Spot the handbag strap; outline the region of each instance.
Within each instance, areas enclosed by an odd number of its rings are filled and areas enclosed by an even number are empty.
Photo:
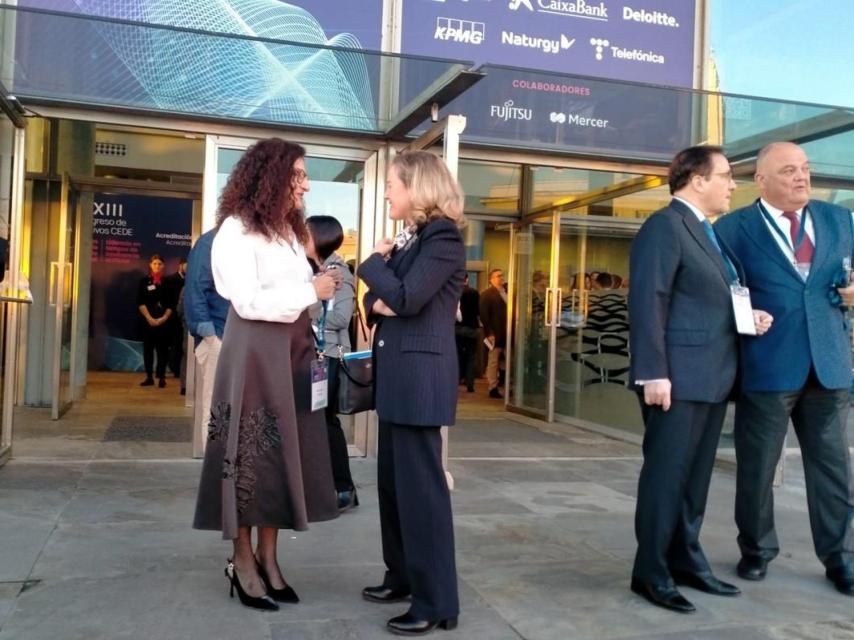
[[[369,387],[373,385],[373,377],[366,382],[364,382],[356,378],[351,371],[344,358],[339,353],[339,361],[341,369],[350,381],[359,386],[364,387]]]

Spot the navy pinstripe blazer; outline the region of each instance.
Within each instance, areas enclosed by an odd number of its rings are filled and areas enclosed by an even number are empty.
[[[465,249],[460,232],[451,220],[439,219],[426,224],[404,250],[395,251],[388,262],[375,252],[359,266],[357,274],[370,288],[363,300],[369,326],[376,326],[374,345],[376,409],[380,420],[400,424],[422,426],[452,425],[455,421],[459,377],[454,334],[455,316],[465,272]],[[381,299],[396,313],[396,317],[381,316],[369,312],[377,299]]]

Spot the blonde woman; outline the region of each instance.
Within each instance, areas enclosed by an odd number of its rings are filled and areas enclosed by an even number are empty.
[[[376,409],[379,417],[378,484],[383,553],[387,569],[382,585],[362,589],[364,599],[385,604],[412,598],[408,612],[387,621],[389,631],[402,635],[423,635],[437,628],[454,629],[459,611],[450,496],[442,465],[440,426],[454,424],[459,376],[455,345],[455,316],[465,273],[465,248],[458,228],[462,221],[463,193],[440,158],[426,152],[409,152],[397,156],[388,171],[386,193],[391,219],[404,222],[405,228],[394,240],[382,239],[358,269],[358,275],[371,289],[363,298],[369,324],[375,325],[374,344]]]

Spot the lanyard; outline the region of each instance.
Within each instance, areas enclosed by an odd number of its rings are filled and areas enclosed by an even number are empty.
[[[317,331],[315,335],[315,339],[317,347],[318,356],[321,357],[324,355],[326,342],[325,337],[325,332],[328,304],[328,300],[322,300],[322,313],[319,320],[318,319]]]
[[[771,227],[780,238],[782,238],[786,246],[791,246],[794,254],[796,254],[802,243],[806,233],[807,221],[809,217],[809,211],[807,206],[804,206],[799,232],[793,245],[790,237],[787,237],[774,219],[761,203],[761,201],[757,201],[757,205],[766,221],[770,223]]]

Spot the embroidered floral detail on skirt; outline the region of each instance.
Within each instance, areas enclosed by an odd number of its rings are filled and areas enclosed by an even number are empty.
[[[230,404],[224,402],[220,402],[214,407],[212,407],[208,427],[208,439],[212,441],[220,440],[224,441],[227,435],[231,412]]]

